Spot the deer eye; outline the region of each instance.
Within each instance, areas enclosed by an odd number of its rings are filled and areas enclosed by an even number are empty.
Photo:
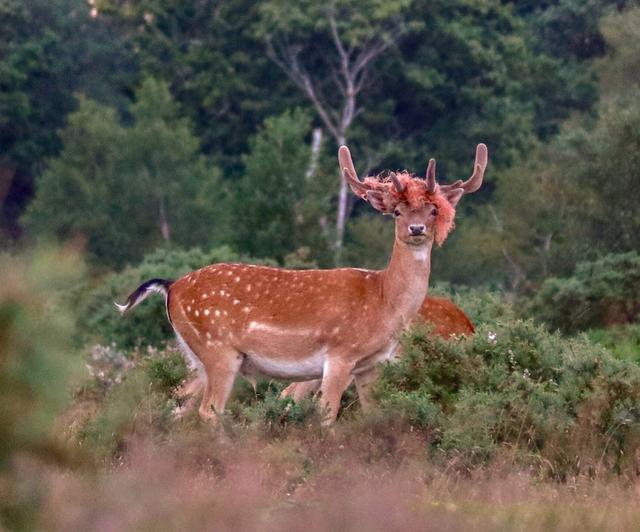
[[[436,216],[438,213],[438,209],[434,207],[431,212],[431,215]]]
[[[401,216],[401,212],[399,210],[395,210],[393,213],[394,217],[398,217]]]

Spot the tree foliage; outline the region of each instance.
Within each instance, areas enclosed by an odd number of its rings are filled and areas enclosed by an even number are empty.
[[[123,126],[115,110],[81,97],[79,109],[70,116],[68,124],[61,133],[65,148],[59,157],[50,161],[49,168],[38,181],[37,193],[26,215],[26,224],[37,236],[54,236],[60,239],[78,237],[86,239],[88,250],[101,264],[116,265],[139,260],[145,252],[160,244],[172,242],[185,246],[214,242],[225,228],[226,208],[225,194],[215,169],[209,166],[199,151],[199,142],[192,134],[189,122],[179,116],[178,110],[165,84],[149,79],[138,90],[136,103],[131,106],[132,126]]]

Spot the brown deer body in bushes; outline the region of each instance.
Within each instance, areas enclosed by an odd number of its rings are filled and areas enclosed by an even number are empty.
[[[449,338],[453,336],[472,335],[475,331],[473,324],[463,310],[446,298],[434,297],[427,295],[419,311],[418,318],[423,320],[432,326],[431,333],[444,338]],[[293,382],[282,391],[281,397],[291,397],[297,402],[318,390],[321,382],[320,378],[308,381]],[[369,405],[367,396],[365,394],[361,399],[362,407],[366,409]],[[397,356],[401,353],[398,346]]]
[[[215,264],[190,273],[175,281],[155,279],[142,284],[119,309],[124,313],[134,307],[153,291],[164,293],[168,317],[182,348],[199,372],[200,385],[205,389],[199,411],[202,418],[216,420],[216,414],[223,411],[236,376],[262,374],[270,377],[297,380],[321,379],[321,403],[328,413],[325,422],[330,425],[335,419],[342,394],[353,378],[361,396],[374,377],[376,364],[391,357],[397,348],[397,334],[417,315],[426,295],[429,281],[431,252],[434,242],[440,246],[453,226],[456,205],[464,194],[476,191],[481,185],[487,162],[487,147],[481,143],[477,148],[473,174],[467,181],[439,186],[435,178],[435,160],[429,162],[426,180],[405,173],[391,173],[387,179],[358,178],[348,149],[344,146],[339,149],[340,168],[352,191],[379,211],[395,216],[395,238],[392,256],[386,269],[376,272],[349,268],[299,271],[239,264]]]

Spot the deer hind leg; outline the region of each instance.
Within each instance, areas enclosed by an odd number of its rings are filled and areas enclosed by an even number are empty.
[[[376,402],[372,399],[370,387],[378,378],[380,374],[380,370],[377,366],[360,373],[355,376],[355,383],[361,407],[364,412],[370,411]]]
[[[223,412],[227,401],[232,390],[234,382],[242,364],[243,355],[233,348],[227,347],[218,349],[215,353],[211,353],[203,360],[205,368],[207,379],[203,397],[199,409],[199,414],[203,420],[216,422],[218,414]]]
[[[353,378],[352,374],[353,364],[334,360],[326,361],[320,389],[321,395],[320,402],[320,406],[327,410],[322,423],[325,426],[329,426],[336,420],[340,404],[341,397]]]
[[[308,380],[310,381],[296,382],[292,383],[283,390],[280,395],[281,398],[291,397],[295,402],[299,402],[306,397],[306,396],[316,392],[319,388],[321,384],[321,379]]]
[[[200,372],[191,380],[185,382],[176,390],[175,395],[180,399],[184,399],[181,405],[174,410],[174,415],[179,418],[189,412],[196,406],[200,394],[206,386],[207,378],[203,370],[202,375]]]

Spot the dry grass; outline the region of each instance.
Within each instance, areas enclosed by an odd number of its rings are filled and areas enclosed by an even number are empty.
[[[505,452],[503,458],[482,469],[466,470],[457,467],[454,461],[441,465],[425,458],[424,435],[407,432],[375,439],[364,433],[359,436],[339,428],[329,433],[302,429],[290,432],[286,438],[268,440],[248,432],[230,433],[206,428],[185,427],[160,443],[141,440],[129,441],[119,461],[93,471],[48,469],[40,475],[49,489],[38,519],[40,528],[51,530],[98,530],[102,531],[207,529],[214,530],[466,530],[541,530],[637,530],[640,519],[640,480],[574,478],[563,484],[542,481],[535,471],[518,469]]]

